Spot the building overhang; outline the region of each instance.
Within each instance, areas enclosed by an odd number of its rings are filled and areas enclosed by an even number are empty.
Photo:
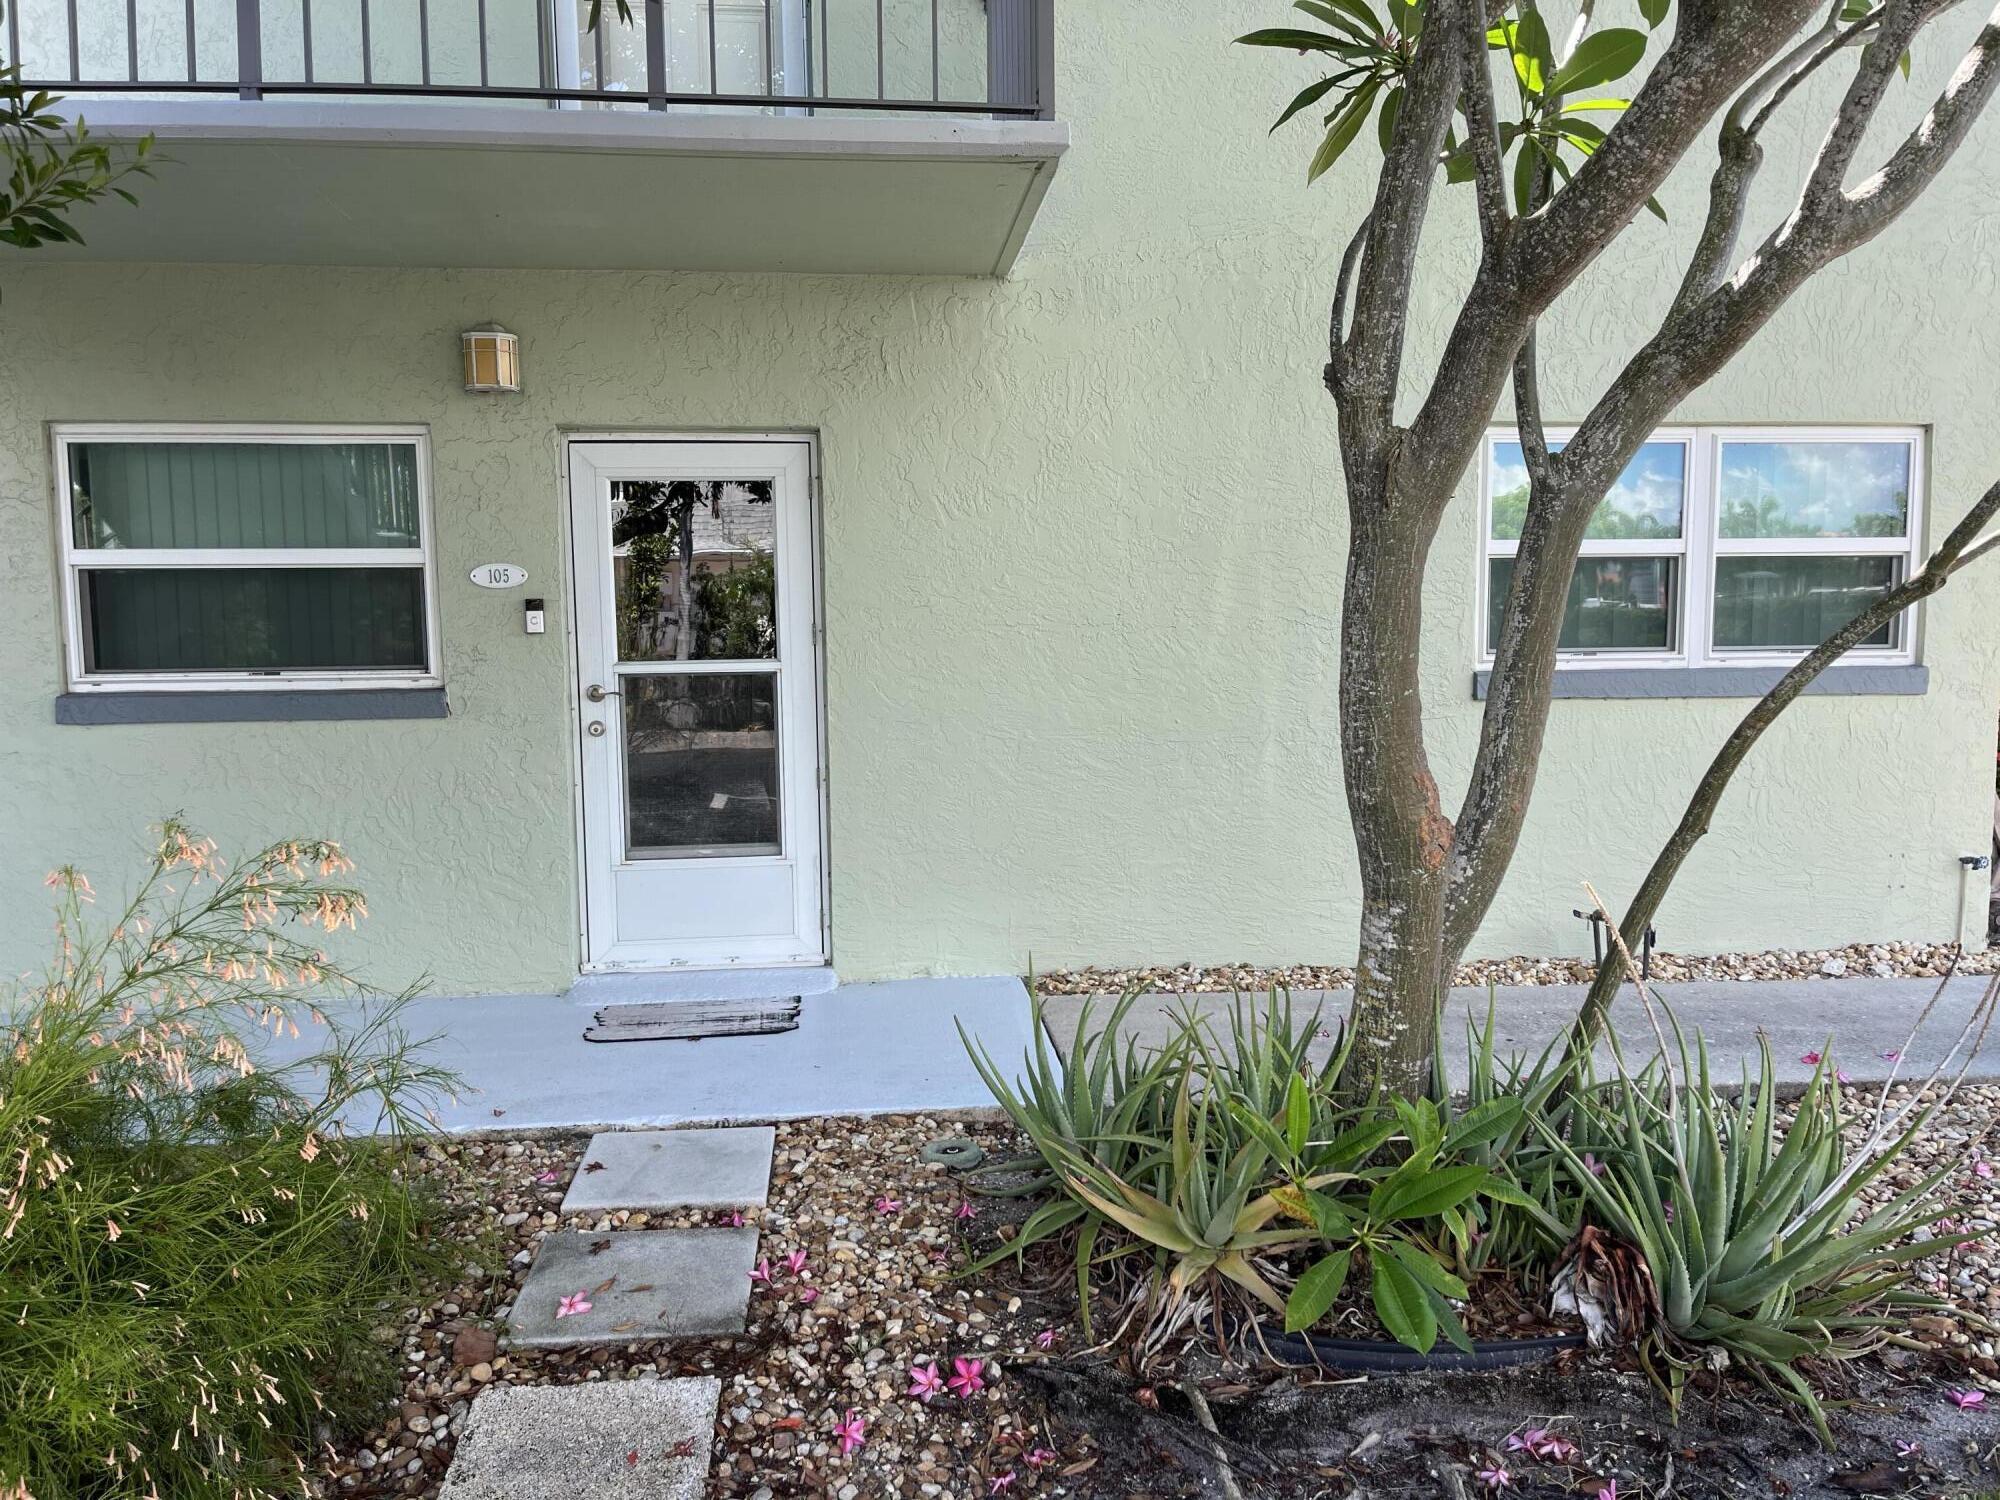
[[[156,137],[155,176],[134,185],[141,204],[101,203],[77,216],[86,244],[45,249],[52,259],[518,269],[592,269],[1005,276],[1013,265],[1069,139],[1065,123],[1035,120],[835,118],[824,115],[755,116],[445,104],[333,104],[227,100],[172,103],[121,101],[77,104],[93,135],[111,141]]]

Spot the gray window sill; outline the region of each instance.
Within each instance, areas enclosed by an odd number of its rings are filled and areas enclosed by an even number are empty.
[[[330,690],[63,693],[55,699],[55,720],[58,724],[77,725],[433,719],[446,717],[449,711],[443,687]]]
[[[1552,696],[1558,699],[1760,698],[1779,682],[1786,667],[1750,667],[1557,669]],[[1926,694],[1928,687],[1928,668],[1922,664],[1864,665],[1831,666],[1806,689],[1808,694],[1842,696],[1898,696]],[[1483,670],[1474,673],[1472,694],[1475,700],[1487,699],[1491,673]]]

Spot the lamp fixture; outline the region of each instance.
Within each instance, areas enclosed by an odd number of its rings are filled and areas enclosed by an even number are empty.
[[[519,344],[518,336],[503,329],[496,323],[463,332],[462,341],[465,390],[473,393],[517,392],[521,390]]]

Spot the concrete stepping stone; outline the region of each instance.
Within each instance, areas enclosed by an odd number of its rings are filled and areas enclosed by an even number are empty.
[[[772,1126],[597,1133],[593,1137],[560,1207],[564,1215],[624,1209],[651,1212],[680,1208],[727,1209],[764,1206],[767,1202],[775,1138]]]
[[[702,1500],[720,1392],[719,1378],[692,1377],[650,1381],[625,1381],[566,1386],[489,1387],[473,1401],[438,1500],[575,1500]]]
[[[515,1347],[548,1348],[733,1334],[744,1331],[757,1242],[756,1230],[746,1227],[607,1232],[560,1232],[545,1237],[508,1320],[509,1339]],[[581,1292],[589,1311],[558,1317],[559,1304]]]

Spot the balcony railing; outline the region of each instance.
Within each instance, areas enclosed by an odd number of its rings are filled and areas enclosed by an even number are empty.
[[[1054,119],[1053,0],[631,0],[632,22],[619,19],[615,0],[604,0],[602,25],[585,24],[590,0],[6,0],[6,53],[32,85],[65,94],[118,97],[518,102],[560,109],[690,110],[797,117],[826,112]]]

